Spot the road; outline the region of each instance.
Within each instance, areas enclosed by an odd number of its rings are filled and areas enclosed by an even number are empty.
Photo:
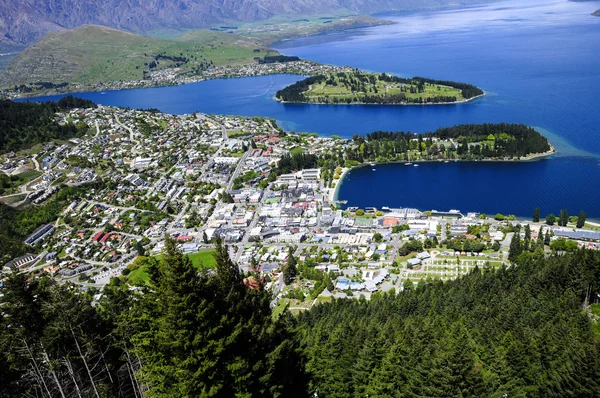
[[[240,174],[244,164],[251,151],[250,148],[242,157],[238,163],[238,164],[234,172],[231,177],[227,187],[226,192],[230,192],[232,189],[235,180],[239,175]]]

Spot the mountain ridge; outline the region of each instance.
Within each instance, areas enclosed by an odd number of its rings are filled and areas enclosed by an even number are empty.
[[[87,24],[101,25],[137,33],[147,33],[163,29],[182,30],[189,30],[209,27],[219,23],[236,22],[248,22],[265,20],[276,15],[311,15],[342,10],[352,13],[367,13],[421,9],[480,3],[487,0],[463,0],[459,2],[452,0],[152,0],[146,1],[136,0],[0,0],[0,44],[5,46],[26,45],[39,41],[47,32],[64,30]]]

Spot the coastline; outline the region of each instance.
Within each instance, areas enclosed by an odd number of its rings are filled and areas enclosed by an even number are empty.
[[[375,103],[364,103],[360,102],[342,103],[334,103],[312,102],[303,102],[285,101],[281,100],[276,97],[273,97],[275,100],[283,104],[291,104],[314,105],[328,105],[351,106],[355,105],[370,106],[426,106],[447,105],[451,105],[462,104],[470,102],[485,96],[486,94],[485,92],[477,96],[471,98],[453,102],[424,103],[420,104],[414,103],[388,103],[390,104],[383,103],[379,104]]]

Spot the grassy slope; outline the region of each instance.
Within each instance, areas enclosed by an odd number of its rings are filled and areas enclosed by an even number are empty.
[[[85,84],[142,79],[144,70],[150,70],[144,65],[154,61],[154,55],[164,52],[168,56],[184,56],[191,60],[181,68],[190,69],[197,67],[202,63],[212,61],[213,65],[241,64],[254,62],[252,58],[267,55],[267,49],[253,40],[221,32],[205,31],[196,31],[188,34],[177,40],[165,40],[146,37],[95,25],[87,25],[70,30],[48,34],[43,40],[22,52],[0,76],[0,85],[5,86],[41,81],[57,83],[67,82]],[[166,60],[159,60],[158,69],[173,66],[173,62]],[[262,49],[258,54],[253,49]]]
[[[316,84],[312,85],[309,91],[305,95],[309,97],[312,101],[318,102],[318,97],[336,97],[341,100],[365,94],[361,92],[352,91],[343,85],[334,86],[326,84],[326,82]],[[434,85],[426,84],[425,89],[423,93],[410,93],[408,90],[405,94],[407,98],[422,98],[442,96],[454,96],[459,100],[463,100],[461,90],[451,87],[440,85]],[[378,80],[375,85],[379,93],[371,92],[366,93],[370,96],[374,96],[385,97],[386,95],[401,94],[400,84],[395,83],[388,83]],[[373,85],[366,83],[366,89],[373,89]],[[339,78],[335,77],[335,81],[339,83]]]
[[[203,249],[196,253],[189,254],[188,257],[191,261],[193,266],[199,270],[215,268],[216,262],[213,255],[214,249]],[[128,281],[132,284],[145,284],[149,281],[149,276],[146,269],[148,265],[144,264],[127,275]],[[160,255],[156,257],[160,259]]]

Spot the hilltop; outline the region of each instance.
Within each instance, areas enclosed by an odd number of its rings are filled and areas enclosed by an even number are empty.
[[[596,16],[600,17],[600,9],[596,11],[591,15]]]
[[[207,30],[190,33],[178,40],[166,40],[146,37],[105,27],[93,25],[86,25],[71,30],[49,33],[43,40],[20,53],[0,76],[0,86],[13,86],[38,82],[50,83],[43,88],[48,88],[68,82],[72,85],[86,85],[120,81],[142,80],[149,74],[169,68],[178,68],[182,72],[198,73],[211,67],[225,65],[247,64],[255,62],[255,58],[277,53],[262,46],[254,40],[235,35]]]

